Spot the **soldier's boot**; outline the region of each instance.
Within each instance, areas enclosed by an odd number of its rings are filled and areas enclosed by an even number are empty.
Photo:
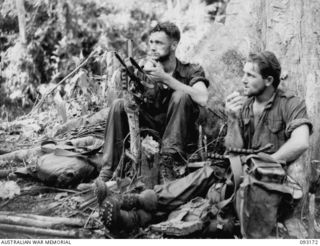
[[[152,214],[146,211],[141,209],[128,211],[120,209],[120,202],[114,197],[109,197],[104,200],[100,206],[99,214],[102,222],[106,228],[112,233],[117,234],[123,231],[128,232],[138,228],[147,226],[152,220]]]
[[[127,231],[131,231],[140,227],[144,227],[150,223],[152,219],[152,213],[156,210],[157,206],[158,199],[156,193],[152,190],[145,190],[140,194],[136,194],[116,195],[111,193],[104,182],[96,179],[95,186],[95,192],[99,205],[99,215],[104,226],[112,233],[117,234],[122,230]]]
[[[97,199],[99,205],[103,204],[102,203],[108,195],[112,194],[111,193],[106,185],[106,183],[101,179],[99,178],[95,180],[94,185],[94,193]]]
[[[108,189],[106,185],[102,180],[98,179],[95,182],[95,193],[97,197],[98,203],[100,204],[104,201],[106,197],[113,195],[117,200],[121,210],[132,210],[133,208],[146,210],[147,211],[152,211],[156,210],[157,206],[157,203],[158,199],[156,194],[153,190],[149,189],[143,191],[142,193],[138,194],[132,194],[116,195],[111,193]]]
[[[142,209],[146,211],[152,212],[156,210],[157,206],[158,198],[154,190],[148,189],[146,190],[145,190],[139,194],[129,194],[121,195],[120,200],[120,205],[121,209],[129,211],[135,208],[138,209]]]

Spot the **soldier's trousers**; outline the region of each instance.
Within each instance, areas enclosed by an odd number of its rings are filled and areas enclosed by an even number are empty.
[[[142,106],[139,109],[139,120],[140,128],[150,129],[149,130],[151,136],[156,131],[161,141],[161,153],[175,154],[177,153],[184,156],[187,151],[188,143],[197,143],[198,132],[196,126],[196,121],[199,115],[199,106],[193,101],[189,95],[177,91],[173,92],[169,101],[156,110],[152,110],[152,108],[146,108]],[[105,141],[103,151],[103,160],[102,169],[99,176],[102,180],[107,181],[111,179],[114,172],[120,161],[124,146],[124,141],[129,132],[129,128],[127,116],[124,106],[124,99],[117,99],[112,105],[109,112],[106,125],[105,136]]]

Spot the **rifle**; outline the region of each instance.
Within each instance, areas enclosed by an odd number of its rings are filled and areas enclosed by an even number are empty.
[[[272,146],[272,144],[267,144],[267,145],[261,148],[257,149],[252,149],[232,148],[228,148],[226,151],[228,154],[221,155],[216,153],[208,153],[206,161],[201,161],[188,163],[188,168],[199,168],[203,167],[207,165],[214,165],[216,160],[221,161],[227,160],[232,156],[236,155],[240,156],[244,156],[252,154],[257,154],[261,152],[263,152],[271,148]]]
[[[123,68],[121,72],[121,78],[122,86],[125,92],[125,97],[124,95],[125,103],[124,107],[128,118],[130,139],[130,155],[133,162],[132,167],[137,175],[140,169],[138,163],[139,163],[141,146],[139,122],[139,106],[137,102],[141,103],[144,100],[142,96],[143,88],[138,77],[133,73],[133,69],[130,69],[119,55],[119,54],[115,52],[115,56],[119,61]],[[132,57],[132,41],[128,40],[127,44],[128,52],[128,57]],[[117,175],[117,172],[114,173]]]
[[[122,89],[125,91],[129,92],[134,98],[139,105],[150,102],[150,103],[154,103],[149,98],[145,96],[145,93],[148,89],[152,89],[158,85],[154,82],[144,70],[140,67],[135,59],[131,56],[128,57],[128,61],[130,61],[130,65],[127,65],[127,63],[121,57],[117,52],[115,52],[115,56],[118,60],[122,66],[121,73]],[[140,75],[140,77],[137,76],[134,72],[134,68],[137,70]]]
[[[143,104],[141,103],[147,102],[148,99],[144,96],[145,88],[144,84],[140,78],[134,74],[133,67],[131,66],[128,67],[124,60],[121,57],[117,52],[115,52],[115,56],[118,60],[122,66],[121,73],[122,90],[129,92],[134,98],[138,104]],[[134,66],[139,69],[137,70],[141,73],[145,76],[146,76],[145,72],[142,69],[131,56],[129,56],[130,62],[134,63]]]

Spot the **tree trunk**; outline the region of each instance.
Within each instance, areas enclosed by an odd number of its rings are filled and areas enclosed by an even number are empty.
[[[320,155],[316,149],[319,145],[320,109],[320,102],[317,97],[320,93],[320,20],[319,16],[320,8],[320,1],[316,0],[305,1],[299,0],[230,0],[226,12],[226,24],[214,23],[207,36],[189,56],[203,65],[212,84],[213,98],[220,94],[220,100],[224,99],[228,94],[242,86],[240,80],[243,61],[250,51],[270,50],[275,53],[281,62],[283,82],[279,85],[287,90],[291,90],[306,101],[308,113],[314,125],[314,130],[311,139],[311,147],[304,159],[305,166],[299,170],[304,172],[305,177],[310,175],[310,159],[319,159]],[[304,177],[303,185],[305,193],[308,189],[308,179]]]
[[[24,6],[24,0],[16,0],[17,15],[18,15],[19,28],[20,40],[23,45],[26,45],[27,41],[26,34],[26,19],[25,21],[26,12]]]
[[[319,140],[320,114],[320,100],[317,99],[320,92],[320,48],[319,44],[320,36],[320,21],[319,17],[320,11],[320,2],[317,0],[308,0],[310,1],[296,0],[292,1],[286,0],[275,0],[261,1],[260,3],[265,12],[265,16],[263,19],[262,32],[265,36],[263,38],[266,49],[274,51],[280,59],[284,73],[289,75],[284,82],[284,87],[292,90],[301,97],[305,98],[309,115],[313,123],[314,131],[311,141],[311,158],[316,160],[320,158],[317,148],[320,144]]]
[[[285,78],[281,86],[287,90],[291,90],[301,98],[305,98],[309,115],[314,125],[314,133],[311,139],[311,149],[304,158],[304,167],[298,169],[306,174],[305,179],[303,182],[304,192],[306,193],[308,189],[308,177],[310,174],[310,159],[319,158],[319,154],[316,147],[319,146],[320,105],[317,97],[320,91],[320,69],[319,26],[320,22],[319,18],[320,2],[316,0],[308,1],[308,4],[302,0],[288,1],[290,0],[261,0],[256,2],[256,9],[261,21],[257,22],[256,29],[257,35],[261,41],[258,46],[263,50],[269,50],[274,52],[280,60],[282,67],[282,77]],[[292,166],[292,171],[297,175],[296,170]]]

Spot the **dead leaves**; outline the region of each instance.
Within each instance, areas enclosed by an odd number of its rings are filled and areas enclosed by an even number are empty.
[[[21,191],[19,186],[18,185],[15,181],[0,181],[0,198],[3,199],[11,199],[17,195],[20,195],[20,191]]]

